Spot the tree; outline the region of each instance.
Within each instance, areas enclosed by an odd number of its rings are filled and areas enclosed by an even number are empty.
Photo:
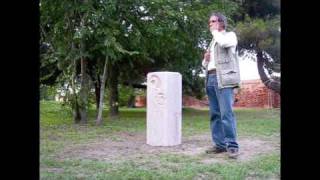
[[[105,62],[103,74],[102,79],[101,86],[99,90],[100,93],[98,94],[100,95],[99,100],[99,106],[97,108],[98,110],[96,122],[97,125],[101,125],[102,123],[103,118],[102,120],[103,105],[104,93],[105,89],[105,85],[107,77],[107,71],[108,61],[108,57],[106,57]],[[96,90],[97,92],[97,89]]]
[[[60,80],[64,83],[67,80],[71,86],[72,92],[69,93],[74,116],[74,121],[77,123],[87,123],[87,117],[88,95],[89,89],[88,62],[91,58],[88,52],[88,47],[86,42],[90,33],[90,9],[93,4],[89,1],[86,0],[82,1],[48,1],[42,0],[40,6],[40,14],[41,44],[48,44],[51,50],[44,54],[43,58],[41,58],[41,63],[46,62],[46,60],[53,61],[56,63],[58,69],[63,72]]]
[[[51,68],[62,71],[56,79],[61,82],[70,85],[72,90],[69,91],[71,105],[74,111],[74,120],[85,119],[84,109],[87,105],[87,98],[89,91],[89,76],[94,83],[96,92],[97,124],[101,124],[103,99],[105,85],[109,90],[109,108],[111,117],[118,115],[118,84],[127,82],[136,83],[143,82],[147,73],[151,71],[168,70],[180,72],[183,76],[183,82],[187,90],[185,92],[189,93],[200,90],[195,87],[198,75],[203,48],[199,44],[208,43],[206,21],[210,11],[221,9],[222,3],[209,3],[205,1],[199,1],[157,0],[153,1],[143,0],[137,1],[133,0],[123,1],[69,1],[65,0],[57,1],[42,0],[40,8],[41,18],[41,44],[48,44],[51,50],[43,53],[42,63],[51,62]],[[231,1],[225,1],[231,4],[223,10],[228,14],[232,14],[237,11],[237,5]]]
[[[221,2],[213,3],[194,1],[147,1],[143,4],[144,10],[135,9],[133,18],[128,14],[128,19],[132,18],[131,21],[133,25],[131,30],[134,32],[136,31],[143,34],[142,43],[138,45],[142,47],[140,61],[129,61],[139,72],[144,71],[145,73],[152,71],[159,71],[163,70],[181,72],[183,80],[184,92],[194,95],[201,96],[203,88],[203,84],[198,76],[201,71],[201,63],[203,47],[198,45],[207,44],[210,40],[209,34],[207,31],[207,20],[210,12],[214,10],[221,11],[222,7],[224,7],[222,11],[229,15],[237,12],[237,4],[230,1],[226,1],[229,6],[224,6]],[[136,42],[131,40],[128,44],[132,47],[131,42]],[[139,63],[143,61],[143,65]]]
[[[280,11],[280,0],[245,0],[241,2],[244,9],[245,14],[249,15],[249,17],[253,18],[257,18],[266,19],[274,17],[275,15],[279,15]]]
[[[258,69],[259,74],[262,81],[267,87],[279,93],[280,93],[280,78],[272,75],[275,72],[280,74],[280,63],[281,65],[280,56],[280,19],[278,15],[272,19],[268,20],[257,19],[253,19],[247,18],[246,21],[242,22],[237,25],[237,31],[239,34],[239,43],[240,53],[244,53],[248,50],[256,54]]]

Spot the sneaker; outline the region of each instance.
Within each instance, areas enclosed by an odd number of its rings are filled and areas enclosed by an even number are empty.
[[[208,154],[212,154],[212,153],[216,154],[220,153],[227,152],[227,150],[223,148],[219,148],[215,146],[213,147],[212,147],[206,150],[207,155]]]
[[[239,154],[239,150],[235,148],[232,148],[228,149],[228,154],[229,158],[236,159],[237,159],[237,158]]]

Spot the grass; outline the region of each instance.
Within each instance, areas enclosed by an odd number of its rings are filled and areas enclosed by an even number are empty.
[[[40,175],[41,179],[271,179],[280,179],[280,156],[279,152],[271,152],[262,156],[258,156],[249,161],[243,162],[228,160],[223,163],[218,163],[204,164],[199,157],[176,154],[164,153],[157,155],[142,156],[139,160],[121,160],[114,162],[99,160],[70,158],[60,159],[56,158],[57,154],[61,152],[67,147],[83,145],[104,138],[108,138],[117,140],[117,132],[144,133],[146,129],[146,109],[142,108],[136,109],[120,108],[120,115],[118,120],[111,120],[107,118],[107,108],[104,112],[105,118],[103,125],[98,127],[94,125],[95,109],[89,109],[89,121],[87,126],[74,125],[72,121],[71,111],[66,107],[61,107],[59,103],[54,102],[42,101],[40,104]],[[272,139],[279,138],[280,130],[280,111],[276,109],[274,110],[258,109],[236,109],[235,114],[237,118],[238,130],[239,137],[256,137],[264,139]],[[197,110],[184,107],[183,111],[182,132],[184,137],[188,136],[199,135],[209,132],[208,110]]]
[[[196,177],[207,179],[244,179],[250,177],[254,179],[262,179],[279,178],[279,170],[280,159],[278,154],[271,154],[269,155],[260,157],[254,160],[243,163],[239,163],[213,164],[215,165],[210,164],[206,165],[199,163],[196,159],[188,158],[181,156],[164,155],[160,157],[160,165],[156,166],[152,165],[151,160],[146,160],[142,162],[129,161],[116,164],[109,163],[101,161],[87,160],[66,160],[62,162],[53,162],[49,163],[49,167],[54,168],[59,167],[62,171],[58,173],[57,172],[43,172],[41,176],[43,180],[52,178],[63,179],[83,178],[88,179],[189,179],[193,179]]]

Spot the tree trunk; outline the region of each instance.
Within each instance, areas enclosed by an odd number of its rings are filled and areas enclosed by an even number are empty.
[[[93,82],[94,87],[95,91],[95,98],[96,112],[96,116],[98,113],[99,104],[100,92],[101,80],[100,75],[97,68],[98,64],[97,62],[101,61],[100,60],[98,57],[97,59],[93,59],[89,61],[88,62],[88,74],[90,78],[90,82]]]
[[[128,108],[135,108],[135,97],[132,93],[129,97],[127,105]]]
[[[72,95],[73,96],[71,101],[72,105],[72,110],[74,123],[76,123],[76,124],[80,122],[81,118],[79,106],[78,97],[76,91],[76,85],[75,87],[76,82],[74,81],[76,81],[76,77],[77,71],[76,72],[77,67],[77,63],[76,62],[78,61],[74,60],[73,63],[73,68],[74,66],[71,82],[71,87],[73,92]]]
[[[117,66],[115,65],[111,65],[111,63],[109,63],[109,73],[110,71],[109,79],[110,83],[109,84],[109,115],[111,119],[115,119],[118,117],[119,113],[118,106],[119,106],[118,101],[118,81],[119,71]]]
[[[258,70],[260,77],[261,80],[268,88],[273,90],[279,94],[280,94],[280,82],[278,81],[268,77],[265,72],[263,67],[266,62],[266,60],[263,56],[262,51],[258,51],[257,56],[257,62]]]
[[[134,89],[131,83],[130,84],[128,87],[130,88],[129,93],[130,95],[128,99],[127,107],[130,108],[134,108],[135,106],[135,100]]]
[[[86,71],[87,71],[87,60],[83,58],[81,60],[81,80],[80,97],[79,96],[80,104],[80,114],[81,118],[80,123],[83,124],[87,123],[87,110],[88,102],[89,84],[89,78]]]
[[[96,125],[101,125],[103,120],[102,117],[103,110],[104,94],[105,88],[105,84],[107,77],[107,66],[108,60],[106,57],[104,68],[102,81],[100,87],[100,91],[99,96],[100,94],[99,101],[99,106],[98,113],[96,121]]]
[[[100,97],[101,83],[99,75],[97,75],[97,78],[94,84],[95,86],[95,91],[96,105],[96,109],[98,112],[100,101]]]
[[[81,118],[79,108],[79,106],[77,102],[75,102],[73,109],[73,119],[76,124],[80,123]]]

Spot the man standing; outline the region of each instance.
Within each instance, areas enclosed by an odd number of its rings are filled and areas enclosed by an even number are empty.
[[[206,89],[209,101],[210,113],[210,125],[212,138],[214,146],[206,151],[208,153],[217,153],[228,152],[229,158],[238,158],[239,146],[236,139],[237,138],[236,121],[232,108],[234,100],[234,94],[233,92],[234,88],[239,87],[240,81],[239,65],[236,52],[237,40],[236,34],[233,32],[226,32],[227,20],[225,16],[219,13],[211,13],[209,20],[209,27],[212,34],[213,38],[206,53],[204,54],[204,58],[202,64],[206,69]]]

